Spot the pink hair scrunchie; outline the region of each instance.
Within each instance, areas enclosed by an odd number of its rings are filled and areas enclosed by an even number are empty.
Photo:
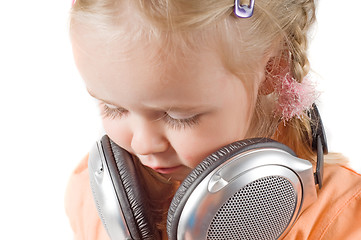
[[[275,87],[275,90],[278,96],[276,114],[281,115],[283,120],[287,121],[294,117],[301,118],[305,111],[311,108],[313,104],[319,96],[319,93],[316,89],[315,84],[312,83],[308,74],[301,83],[296,80],[288,73],[280,80]]]

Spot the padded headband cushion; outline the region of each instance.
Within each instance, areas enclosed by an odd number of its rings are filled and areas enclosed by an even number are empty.
[[[101,140],[105,156],[109,170],[124,217],[130,233],[133,239],[147,239],[151,240],[156,239],[154,226],[151,224],[151,219],[148,213],[149,206],[143,194],[144,194],[143,186],[137,176],[132,156],[126,151],[116,144],[105,135]]]
[[[167,228],[168,237],[171,239],[177,239],[177,229],[180,216],[185,205],[189,197],[193,191],[198,185],[207,175],[224,162],[236,155],[250,150],[261,148],[274,148],[281,149],[295,156],[295,153],[291,149],[286,146],[271,139],[265,138],[254,138],[235,142],[223,147],[214,153],[209,156],[198,165],[187,177],[182,183],[178,189],[171,203],[170,207],[168,211]]]

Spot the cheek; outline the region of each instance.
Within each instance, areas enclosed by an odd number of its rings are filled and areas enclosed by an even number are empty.
[[[130,145],[132,137],[132,134],[128,127],[125,127],[124,124],[119,124],[118,120],[106,119],[103,118],[102,121],[103,127],[106,133],[115,143],[128,151],[130,151]]]
[[[178,149],[178,157],[183,160],[183,164],[193,169],[194,168],[208,156],[209,154],[213,152],[213,151],[208,148],[204,148],[199,142],[193,144],[192,145],[193,141],[189,141],[188,143],[183,145],[181,149]]]
[[[192,134],[187,136],[177,138],[172,141],[172,145],[177,154],[178,158],[183,162],[183,164],[191,168],[194,168],[208,156],[216,151],[222,147],[234,141],[241,139],[240,137],[235,135],[231,136],[224,134],[224,129],[214,131],[206,131],[199,134]]]
[[[183,163],[191,168],[195,167],[208,156],[224,146],[236,141],[244,139],[249,126],[249,115],[242,112],[236,111],[225,111],[227,110],[231,110],[231,107],[230,107],[217,116],[213,116],[205,123],[203,123],[201,128],[192,130],[188,135],[184,134],[183,136],[177,135],[172,138],[172,145],[180,159],[182,159]],[[248,109],[244,111],[247,112]]]

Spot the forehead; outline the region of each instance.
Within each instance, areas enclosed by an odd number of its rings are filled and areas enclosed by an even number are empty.
[[[171,100],[177,101],[178,97],[185,101],[198,101],[207,99],[199,94],[204,93],[210,94],[226,83],[221,80],[229,73],[225,70],[220,58],[209,43],[188,44],[187,40],[168,35],[163,38],[159,37],[148,39],[143,36],[136,39],[128,37],[110,39],[89,29],[79,27],[73,30],[72,38],[75,60],[81,74],[90,91],[104,99],[110,99],[114,101],[125,100],[119,96],[127,94],[137,95],[137,101],[145,102]]]
[[[213,55],[217,55],[218,49],[217,44],[214,38],[207,36],[207,33],[201,31],[187,32],[186,34],[178,32],[163,32],[150,28],[144,28],[144,26],[130,25],[129,21],[124,24],[119,25],[116,29],[112,28],[106,30],[80,23],[72,25],[71,37],[75,56],[84,55],[88,55],[89,61],[92,56],[96,58],[105,57],[112,63],[130,61],[137,59],[142,59],[152,65],[152,69],[162,64],[162,70],[166,67],[178,65],[180,67],[187,63],[193,64],[197,57],[207,52]]]

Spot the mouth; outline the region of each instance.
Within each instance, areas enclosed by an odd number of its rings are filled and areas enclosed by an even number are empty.
[[[158,172],[158,173],[165,174],[171,174],[175,172],[181,168],[181,165],[178,166],[166,168],[160,168],[156,167],[152,169]]]

